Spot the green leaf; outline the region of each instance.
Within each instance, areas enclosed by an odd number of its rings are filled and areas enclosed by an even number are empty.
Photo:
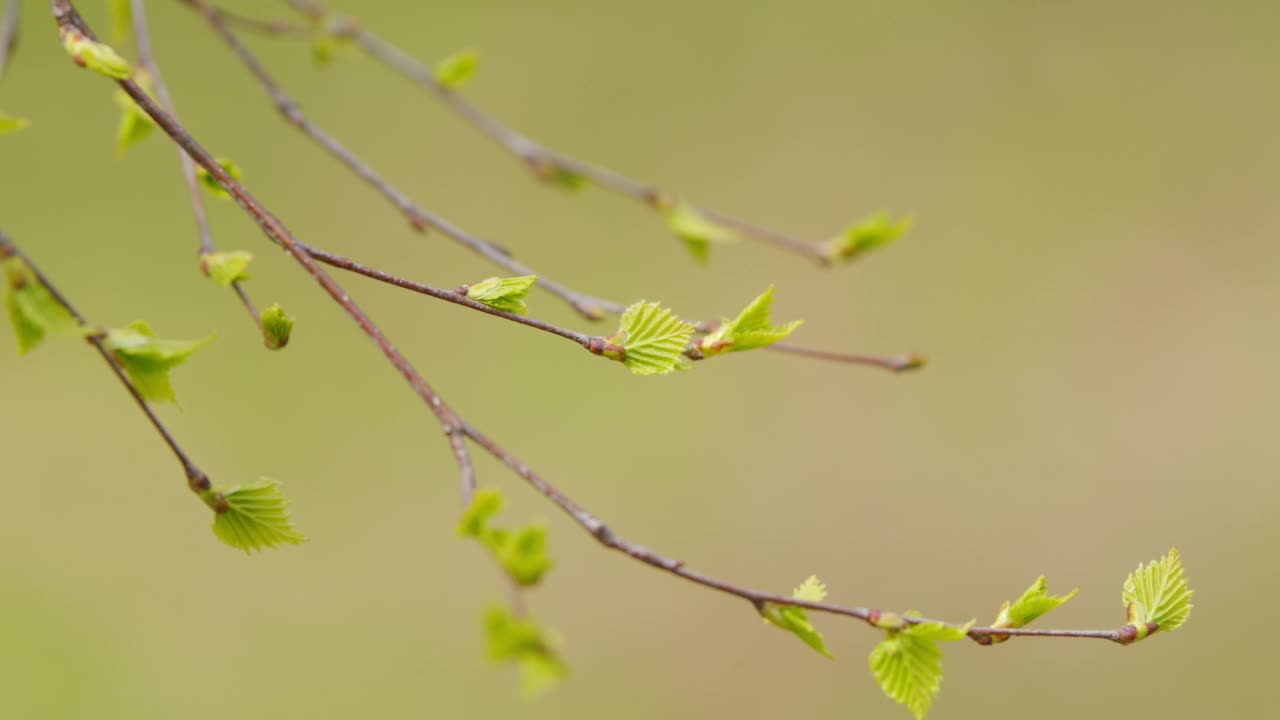
[[[695,260],[704,263],[708,261],[711,245],[735,241],[741,238],[736,231],[712,221],[693,205],[683,202],[667,202],[659,203],[660,211],[664,214],[669,228],[674,235],[683,241]]]
[[[764,620],[783,630],[791,632],[812,648],[826,657],[834,659],[831,653],[827,650],[823,636],[810,622],[804,609],[799,607],[765,603],[761,610]],[[792,592],[792,598],[816,602],[822,602],[826,596],[826,589],[816,576],[811,576]]]
[[[109,0],[109,12],[112,30],[112,41],[118,44],[127,41],[131,33],[132,21],[132,13],[131,0]]]
[[[1190,600],[1193,593],[1185,577],[1178,550],[1174,547],[1166,556],[1145,566],[1140,563],[1136,571],[1130,574],[1124,584],[1122,597],[1127,609],[1129,623],[1138,629],[1138,640],[1156,631],[1172,632],[1186,622],[1193,607]],[[1148,623],[1154,623],[1154,628],[1148,627]]]
[[[215,176],[203,167],[197,167],[198,177],[208,192],[217,197],[230,199],[231,195],[221,184]],[[239,181],[243,175],[240,168],[235,162],[228,159],[217,159],[217,163],[223,168],[232,179]]]
[[[204,254],[201,259],[201,267],[205,274],[221,288],[230,288],[232,284],[250,279],[247,269],[253,257],[251,253],[244,251],[221,251]]]
[[[502,311],[514,314],[526,314],[528,309],[524,301],[537,279],[535,275],[505,278],[491,277],[472,285],[466,286],[465,294],[468,298]]]
[[[936,642],[963,639],[972,623],[959,629],[939,623],[922,623],[909,626],[900,631],[888,631],[885,639],[874,648],[869,657],[870,668],[884,693],[897,702],[905,706],[920,720],[924,718],[939,691],[943,675],[942,654]]]
[[[909,230],[914,222],[908,215],[895,220],[886,210],[873,214],[849,227],[844,233],[828,241],[823,248],[824,256],[830,261],[839,260],[852,261],[866,253],[895,241]]]
[[[29,126],[29,121],[25,119],[10,116],[0,113],[0,135],[3,135],[21,130]]]
[[[1048,594],[1046,577],[1042,575],[1014,602],[1005,601],[1002,606],[998,615],[992,626],[998,628],[1021,628],[1048,612],[1057,608],[1072,598],[1079,592],[1079,588],[1074,589],[1066,595],[1056,596]],[[991,636],[992,642],[1004,642],[1009,636],[997,636]]]
[[[548,553],[546,529],[540,525],[530,525],[513,532],[506,529],[491,527],[488,522],[501,509],[503,501],[501,494],[492,489],[480,489],[475,494],[459,525],[459,535],[476,539],[488,549],[498,563],[516,583],[522,586],[535,586],[554,564]]]
[[[608,338],[609,342],[623,348],[624,353],[618,358],[636,375],[666,374],[689,366],[683,355],[695,329],[693,324],[680,320],[670,309],[662,308],[658,302],[647,303],[643,301],[629,306],[622,316],[619,330]]]
[[[154,126],[154,120],[121,88],[114,95],[115,102],[122,109],[121,117],[117,127],[116,145],[118,157],[123,157],[128,148],[139,143],[149,136]],[[135,74],[134,79],[141,89],[154,99],[154,92],[150,75],[141,68]]]
[[[446,89],[451,90],[458,90],[470,82],[476,72],[478,64],[478,54],[472,50],[464,50],[440,60],[434,67],[434,74],[438,83]]]
[[[60,31],[63,47],[77,65],[114,79],[128,79],[132,72],[132,66],[109,45],[91,40],[79,32],[64,26]]]
[[[291,333],[295,323],[295,319],[285,313],[280,305],[276,303],[263,310],[260,317],[265,343],[270,350],[279,350],[285,347],[290,341]]]
[[[794,321],[782,326],[773,326],[770,319],[770,311],[775,287],[771,285],[767,290],[755,299],[733,320],[723,319],[719,328],[699,341],[699,347],[705,357],[723,353],[749,350],[768,346],[789,336],[804,321]]]
[[[227,510],[215,513],[213,532],[223,542],[232,547],[244,550],[248,555],[253,551],[285,544],[298,544],[306,540],[305,536],[298,530],[288,510],[289,501],[281,491],[279,481],[265,479],[255,484],[213,488],[211,493],[219,493],[225,498]]]
[[[49,334],[62,335],[75,334],[80,325],[67,309],[53,295],[39,279],[32,268],[20,257],[13,255],[4,259],[3,266],[7,280],[6,293],[6,307],[16,335],[18,354],[22,355],[33,349]]]
[[[566,190],[577,191],[585,189],[590,183],[590,179],[583,175],[565,167],[553,160],[541,157],[527,159],[528,165],[539,180]]]
[[[170,371],[187,360],[198,350],[212,341],[214,334],[197,341],[170,340],[156,339],[150,327],[143,321],[139,320],[130,324],[127,328],[109,330],[104,339],[104,343],[124,369],[135,388],[144,399],[151,402],[177,402],[169,375]]]
[[[515,662],[521,669],[522,694],[527,699],[533,699],[560,683],[568,675],[568,669],[559,653],[560,640],[544,630],[531,618],[514,616],[506,607],[494,606],[487,611],[484,618],[489,660],[496,662]]]

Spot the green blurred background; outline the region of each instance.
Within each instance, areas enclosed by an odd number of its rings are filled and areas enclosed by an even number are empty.
[[[609,298],[661,300],[694,318],[729,313],[774,282],[779,319],[806,318],[797,341],[830,349],[927,354],[928,369],[902,376],[767,353],[734,356],[670,378],[636,378],[557,339],[354,278],[339,278],[458,409],[628,536],[725,578],[784,592],[817,571],[838,601],[983,620],[1043,572],[1055,589],[1084,588],[1049,624],[1070,627],[1118,626],[1124,574],[1177,544],[1198,594],[1189,626],[1128,649],[1096,641],[1019,640],[994,649],[954,645],[934,717],[1262,717],[1278,711],[1270,681],[1277,632],[1266,616],[1280,583],[1277,571],[1280,258],[1280,51],[1276,2],[739,2],[381,2],[338,4],[424,61],[474,46],[483,68],[468,96],[536,139],[745,217],[818,240],[878,207],[913,212],[918,228],[901,244],[851,267],[824,271],[756,242],[718,249],[709,268],[695,266],[649,211],[596,189],[577,197],[536,186],[513,160],[410,85],[350,50],[327,69],[314,69],[305,43],[252,37],[251,43],[311,115],[424,205],[507,246],[549,276]],[[300,321],[290,349],[268,354],[233,299],[196,273],[196,236],[173,149],[159,136],[117,161],[111,86],[67,62],[43,3],[30,1],[17,62],[0,87],[0,108],[35,124],[0,141],[0,222],[94,321],[118,325],[145,316],[162,335],[195,337],[217,328],[219,339],[175,375],[182,407],[161,414],[216,482],[283,479],[309,544],[247,558],[217,543],[165,450],[95,355],[73,342],[52,342],[25,359],[0,351],[4,488],[0,534],[0,718],[443,717],[909,717],[879,692],[865,666],[876,633],[857,623],[821,617],[835,664],[761,623],[747,606],[604,551],[492,460],[480,460],[481,480],[508,493],[507,523],[546,518],[558,567],[529,599],[533,612],[566,637],[572,681],[534,705],[519,701],[514,672],[485,662],[479,614],[505,590],[482,551],[454,536],[459,510],[456,474],[436,422],[350,322],[228,202],[210,203],[217,242],[258,253],[250,290],[259,302],[281,301]],[[238,160],[248,185],[305,240],[443,287],[492,275],[486,263],[439,235],[415,236],[383,201],[276,117],[258,88],[198,18],[175,2],[151,3],[157,51],[184,120],[213,153]],[[534,314],[566,325],[583,325],[549,296],[534,296]],[[227,6],[267,15],[283,5],[240,0]],[[83,2],[88,18],[104,28],[103,3]]]

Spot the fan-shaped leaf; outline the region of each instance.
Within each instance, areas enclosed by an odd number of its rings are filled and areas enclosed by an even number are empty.
[[[307,539],[297,528],[288,510],[289,501],[281,491],[279,482],[265,478],[259,483],[226,488],[214,487],[213,492],[222,494],[227,504],[227,511],[215,513],[213,529],[216,536],[229,546],[244,550],[247,554],[283,544],[299,544]]]
[[[138,320],[123,329],[109,330],[103,341],[126,372],[135,388],[144,399],[153,402],[176,402],[176,398],[169,376],[170,371],[187,360],[193,354],[213,340],[213,334],[197,341],[165,340],[155,338],[151,329],[144,321]]]
[[[664,374],[688,367],[683,355],[695,329],[694,324],[682,321],[670,310],[662,307],[657,302],[647,303],[642,301],[627,308],[622,317],[619,330],[608,338],[610,342],[625,348],[621,360],[633,373],[639,375]]]
[[[887,637],[874,648],[869,657],[869,664],[872,672],[885,694],[906,707],[920,720],[924,718],[939,690],[943,675],[942,654],[936,642],[963,639],[972,624],[959,628],[936,623],[920,623],[901,630],[888,632]]]
[[[1178,550],[1174,547],[1166,556],[1145,566],[1140,563],[1136,571],[1130,574],[1125,582],[1122,597],[1127,609],[1129,622],[1138,629],[1140,639],[1148,634],[1146,625],[1153,622],[1156,627],[1150,631],[1172,632],[1186,622],[1193,606],[1190,601],[1193,594],[1186,579]]]

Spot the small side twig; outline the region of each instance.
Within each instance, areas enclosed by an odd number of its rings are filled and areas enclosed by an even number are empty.
[[[0,22],[0,78],[2,78],[17,47],[18,41],[18,33],[21,17],[21,0],[7,0],[3,18]]]

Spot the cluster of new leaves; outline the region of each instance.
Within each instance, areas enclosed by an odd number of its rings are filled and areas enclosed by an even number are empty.
[[[560,642],[558,637],[542,628],[539,624],[525,616],[517,616],[503,606],[495,606],[487,611],[484,618],[489,658],[495,662],[512,662],[518,665],[521,675],[522,694],[528,699],[534,698],[557,684],[567,676],[568,669],[559,653]]]
[[[745,351],[765,347],[788,337],[804,321],[793,321],[782,326],[774,326],[771,321],[771,307],[773,299],[774,288],[772,284],[767,290],[755,299],[733,320],[723,319],[717,329],[705,336],[698,344],[699,350],[706,356],[729,352]]]
[[[132,385],[144,399],[150,402],[178,402],[169,374],[173,369],[185,362],[197,351],[213,340],[213,333],[202,339],[193,341],[158,339],[145,321],[137,320],[126,327],[107,331],[103,339],[104,344],[127,374]]]
[[[459,526],[459,535],[476,539],[490,552],[499,565],[515,583],[523,587],[536,585],[553,565],[547,550],[547,535],[545,527],[539,524],[532,524],[514,531],[492,526],[489,521],[502,508],[503,498],[498,491],[490,489],[480,489],[476,493]]]
[[[288,510],[289,501],[280,490],[280,482],[264,479],[259,483],[226,487],[215,487],[203,494],[201,498],[215,510],[213,529],[216,536],[229,546],[244,550],[246,554],[268,547],[275,547],[282,544],[298,544],[307,540],[296,527]]]
[[[806,644],[826,657],[834,659],[832,655],[826,648],[824,639],[809,620],[804,609],[800,607],[767,603],[762,606],[760,611],[765,621],[794,634]],[[826,599],[827,589],[816,576],[811,576],[793,591],[793,598],[806,601],[821,602]]]
[[[508,313],[522,315],[528,312],[525,300],[538,277],[532,275],[506,278],[491,277],[472,285],[463,286],[460,290],[469,298],[483,304]]]

